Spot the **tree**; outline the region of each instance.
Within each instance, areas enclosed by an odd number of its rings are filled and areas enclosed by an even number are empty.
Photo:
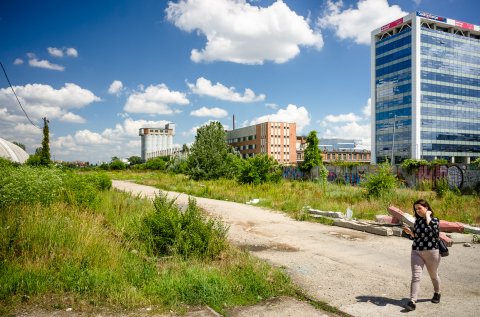
[[[240,171],[238,177],[238,182],[244,184],[252,184],[256,185],[261,184],[267,182],[271,182],[278,183],[282,178],[282,170],[280,166],[277,161],[270,157],[265,154],[260,154],[241,161],[240,166]]]
[[[187,144],[183,144],[182,147],[182,151],[184,154],[188,154],[190,150]]]
[[[165,170],[167,165],[168,157],[157,157],[147,160],[147,162],[145,164],[145,168],[151,170]]]
[[[137,156],[132,156],[128,158],[128,162],[130,163],[130,166],[132,166],[137,164],[141,164],[142,162],[142,161],[141,157]]]
[[[310,172],[312,168],[322,165],[322,158],[318,146],[319,142],[316,131],[311,131],[306,139],[307,145],[304,152],[304,162],[299,166],[300,170],[306,172]]]
[[[226,143],[226,135],[223,127],[220,122],[214,121],[197,129],[195,140],[190,149],[190,153],[187,160],[187,167],[186,174],[196,180],[205,179],[205,180],[231,176],[235,173],[235,168],[228,154],[233,155],[233,149]]]
[[[44,120],[43,135],[42,145],[40,153],[40,159],[41,165],[46,166],[50,165],[51,163],[50,151],[49,144],[49,129],[48,124],[49,122],[45,116],[43,119]]]
[[[367,197],[383,197],[393,192],[397,185],[397,177],[392,174],[392,167],[387,161],[378,165],[378,170],[374,173],[367,175],[365,182],[363,184],[367,190]]]
[[[115,160],[110,163],[109,168],[112,170],[122,170],[126,169],[127,165],[120,160]]]

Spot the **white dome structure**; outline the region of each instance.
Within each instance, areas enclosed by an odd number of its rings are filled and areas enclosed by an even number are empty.
[[[0,157],[2,157],[8,159],[13,162],[22,163],[23,163],[29,158],[29,154],[21,148],[18,146],[12,143],[1,138],[0,139]]]

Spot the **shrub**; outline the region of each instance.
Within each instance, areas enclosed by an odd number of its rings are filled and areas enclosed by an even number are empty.
[[[480,166],[480,157],[476,159],[472,162],[470,164],[475,167],[479,168]]]
[[[101,191],[110,189],[112,184],[111,181],[107,175],[103,173],[93,174],[83,174],[67,173],[64,177],[64,200],[68,203],[74,205],[93,208],[96,206],[100,198],[98,194]]]
[[[441,165],[447,165],[448,163],[449,162],[445,159],[435,159],[429,162],[429,164],[430,167],[433,167]]]
[[[381,197],[392,192],[396,188],[397,182],[397,178],[392,173],[391,166],[387,163],[383,163],[379,165],[378,170],[374,173],[367,175],[366,180],[363,184],[367,190],[367,195],[370,197]]]
[[[449,190],[450,190],[449,185],[446,179],[440,179],[442,180],[438,180],[435,184],[435,191],[438,197],[441,198],[445,196]]]
[[[429,165],[427,161],[426,160],[406,159],[401,164],[401,168],[407,171],[407,173],[411,174],[416,171],[417,171],[420,166],[422,166]]]
[[[146,216],[143,221],[142,239],[150,243],[151,251],[156,255],[178,255],[184,258],[189,258],[212,259],[218,256],[227,246],[226,236],[228,229],[220,221],[205,218],[196,204],[195,199],[190,199],[187,208],[182,212],[173,199],[169,200],[166,194],[161,194],[154,199],[154,212]]]
[[[19,166],[21,167],[12,167],[0,169],[0,209],[9,205],[28,204],[32,204],[39,203],[43,205],[48,205],[56,201],[58,201],[63,187],[62,174],[60,170],[41,167]]]
[[[431,180],[423,180],[419,182],[418,186],[418,190],[423,191],[429,191],[433,189],[432,182]]]
[[[127,165],[120,160],[114,160],[110,163],[109,168],[112,170],[125,170],[127,167]]]
[[[252,184],[256,185],[261,184],[267,182],[279,182],[282,178],[282,171],[279,164],[272,158],[264,154],[260,154],[249,158],[240,162],[240,169],[238,178],[238,182],[242,184]]]
[[[187,165],[187,160],[179,157],[174,157],[167,165],[166,171],[177,174],[181,174],[179,173],[185,174],[186,171],[188,166]]]
[[[157,157],[155,158],[149,159],[145,164],[145,168],[151,170],[165,170],[167,165],[166,160],[168,160],[168,158],[161,157]]]
[[[327,184],[329,171],[328,170],[322,163],[319,167],[319,182],[321,185],[323,191],[324,191],[325,193]]]

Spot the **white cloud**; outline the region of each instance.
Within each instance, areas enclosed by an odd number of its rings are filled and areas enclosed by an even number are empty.
[[[261,123],[269,121],[272,122],[295,122],[296,126],[297,134],[301,133],[305,127],[310,124],[310,115],[305,107],[298,107],[290,103],[285,109],[279,109],[277,113],[268,115],[262,116],[251,121],[248,125],[252,125]]]
[[[186,105],[189,104],[189,100],[187,99],[185,94],[177,91],[170,91],[165,84],[160,84],[158,85],[149,85],[146,89],[139,92],[135,92],[129,96],[124,107],[124,111],[132,113],[161,114],[174,114],[180,111],[171,107],[172,104]]]
[[[266,103],[265,106],[274,110],[278,109],[278,105],[274,103]]]
[[[208,120],[208,121],[196,126],[191,127],[189,130],[182,132],[182,135],[185,136],[193,136],[197,134],[197,130],[201,127],[208,125],[212,122],[218,122],[218,120]],[[224,130],[228,130],[230,128],[226,125],[222,125],[224,129]]]
[[[323,46],[323,39],[321,33],[317,30],[312,30],[305,18],[296,14],[282,1],[276,1],[268,7],[255,6],[244,0],[181,0],[177,3],[169,2],[166,11],[167,19],[183,31],[190,32],[196,31],[206,37],[207,42],[204,48],[200,50],[194,48],[191,52],[191,61],[199,62],[225,61],[244,64],[262,64],[266,61],[272,61],[276,63],[284,63],[298,55],[300,51],[300,46],[314,47],[320,50]]]
[[[29,65],[33,67],[48,69],[52,70],[63,71],[65,68],[63,66],[56,64],[50,62],[46,60],[39,60],[36,58],[31,58],[29,61]]]
[[[90,91],[72,83],[66,83],[61,89],[55,89],[49,85],[37,84],[28,84],[24,86],[15,86],[13,87],[23,107],[33,121],[38,120],[46,116],[50,119],[58,119],[64,121],[76,123],[84,122],[84,119],[79,116],[68,111],[70,109],[82,108],[94,102],[100,101],[100,98],[96,96]],[[16,99],[11,90],[6,88],[0,88],[0,104],[6,106],[6,115],[12,116],[16,116],[16,122],[21,122],[27,120],[19,107]]]
[[[65,52],[67,56],[74,57],[78,57],[78,51],[74,48],[66,48]]]
[[[190,113],[192,116],[203,117],[207,117],[222,118],[228,116],[228,112],[223,109],[217,107],[211,108],[202,107],[202,108],[195,110]]]
[[[171,121],[163,120],[156,121],[154,120],[134,120],[130,118],[129,118],[125,120],[124,121],[123,128],[125,132],[128,136],[134,137],[138,137],[139,130],[140,128],[151,127],[163,127],[168,123]]]
[[[326,138],[338,138],[351,139],[358,140],[365,148],[369,148],[371,137],[371,127],[369,123],[361,124],[357,122],[349,122],[343,125],[336,125],[338,126],[331,125],[327,128],[320,131],[319,133],[319,137]]]
[[[235,102],[249,103],[251,102],[262,101],[265,99],[265,95],[261,94],[257,96],[250,88],[246,88],[243,95],[235,91],[235,87],[227,87],[222,84],[218,82],[213,85],[211,81],[202,77],[197,79],[196,84],[187,83],[188,86],[193,93],[200,95],[204,95],[213,97],[221,100],[225,100]]]
[[[368,98],[367,104],[366,104],[362,110],[362,114],[363,114],[366,119],[367,117],[367,119],[371,117],[371,98]]]
[[[20,58],[16,58],[14,61],[14,65],[20,65],[24,63],[24,61]]]
[[[60,116],[60,121],[68,122],[73,123],[85,123],[86,121],[84,118],[78,115],[71,112],[69,112]]]
[[[48,47],[47,50],[50,55],[56,57],[63,57],[64,54],[62,49],[60,49],[53,47]]]
[[[114,80],[109,87],[108,92],[109,94],[113,94],[118,95],[121,91],[123,88],[123,84],[122,82],[118,80]]]
[[[322,138],[334,138],[353,139],[358,142],[358,147],[364,149],[370,149],[371,139],[370,108],[370,99],[368,99],[367,104],[363,107],[362,112],[363,116],[352,113],[333,115],[332,114],[325,116],[324,120],[318,122],[321,128],[318,131],[318,136]]]
[[[318,25],[321,27],[334,29],[336,35],[342,40],[351,39],[358,44],[370,44],[371,31],[408,14],[401,9],[398,5],[389,5],[388,0],[362,0],[358,1],[356,9],[351,7],[342,10],[343,2],[339,1],[328,0],[328,9],[324,16],[318,19]]]
[[[355,122],[360,120],[360,117],[359,117],[353,113],[347,113],[349,114],[332,115],[328,115],[325,117],[325,121],[333,123],[344,122]]]
[[[108,144],[109,140],[98,133],[92,132],[88,130],[80,130],[75,133],[74,138],[76,144],[81,145],[91,145]]]
[[[48,47],[47,50],[50,55],[54,57],[62,57],[65,55],[69,56],[70,57],[78,57],[78,51],[74,48],[65,48]]]
[[[7,108],[0,108],[0,117],[1,117],[3,122],[21,122],[25,117],[22,115],[13,114],[9,113]]]
[[[97,132],[86,129],[79,130],[72,134],[55,138],[51,138],[52,155],[73,159],[80,156],[93,163],[100,161],[110,161],[113,156],[124,158],[132,156],[140,156],[140,139],[138,132],[141,127],[162,127],[170,121],[159,121],[135,120],[128,118],[122,122],[116,124],[111,128],[107,128],[100,132]]]

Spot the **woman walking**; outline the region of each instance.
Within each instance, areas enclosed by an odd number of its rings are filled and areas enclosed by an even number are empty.
[[[426,266],[432,282],[434,290],[434,294],[431,303],[440,303],[440,279],[438,273],[438,269],[440,261],[439,246],[438,247],[439,235],[439,219],[434,217],[433,213],[427,201],[421,199],[416,201],[413,205],[415,216],[415,221],[413,231],[407,226],[402,229],[408,234],[413,241],[411,256],[411,268],[412,274],[410,295],[410,299],[405,308],[411,311],[416,310],[416,303],[420,286],[420,282],[424,266]]]

